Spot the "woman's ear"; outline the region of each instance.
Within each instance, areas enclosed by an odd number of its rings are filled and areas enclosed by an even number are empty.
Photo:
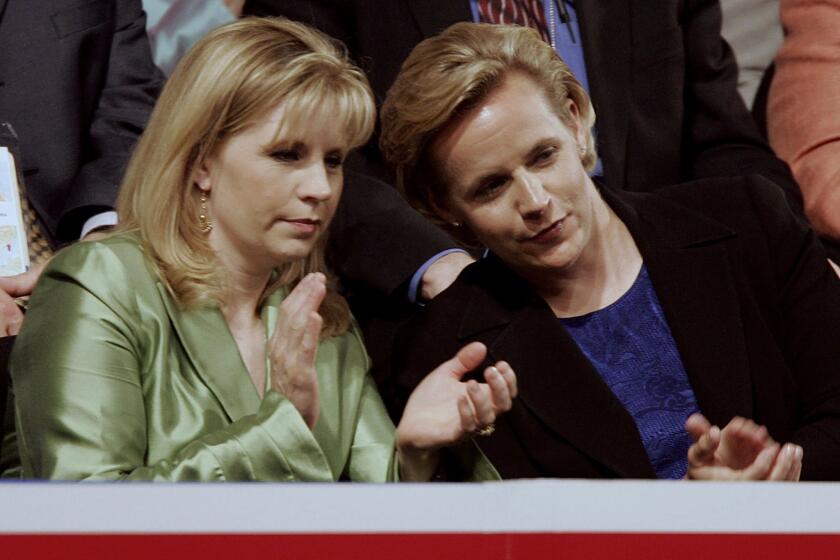
[[[210,171],[206,160],[195,167],[192,173],[192,180],[198,187],[198,188],[206,193],[210,191],[211,187],[211,178]]]

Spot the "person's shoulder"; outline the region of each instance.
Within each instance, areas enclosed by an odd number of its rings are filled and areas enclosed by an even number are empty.
[[[131,292],[136,293],[143,290],[143,286],[153,287],[157,282],[157,276],[151,263],[147,257],[137,234],[130,232],[111,235],[97,241],[80,241],[59,251],[44,270],[43,276],[46,282],[55,280],[62,281],[69,279],[91,291],[104,292]]]
[[[736,257],[733,262],[737,267],[763,269],[767,263],[778,260],[781,254],[794,253],[800,249],[805,240],[813,235],[805,221],[793,212],[782,189],[774,183],[760,176],[749,176],[701,180],[667,187],[636,201],[634,206],[647,224],[648,231],[654,231],[663,243],[684,247],[705,246],[711,243],[725,243]]]
[[[670,204],[718,221],[732,227],[741,226],[756,219],[771,217],[777,219],[792,217],[793,213],[781,187],[759,175],[740,176],[702,179],[661,188],[650,195],[662,204]]]
[[[112,269],[125,267],[132,268],[145,262],[144,251],[137,234],[133,232],[124,232],[93,241],[80,241],[66,247],[57,252],[46,270],[60,270],[71,271],[75,269],[95,268],[106,266]]]
[[[474,315],[477,309],[489,305],[494,307],[502,304],[499,291],[510,292],[510,285],[499,277],[507,278],[507,273],[499,271],[499,264],[493,256],[479,259],[465,268],[451,285],[422,307],[417,309],[413,316],[400,327],[401,341],[427,340],[447,355],[459,339],[459,333],[465,317]]]
[[[123,325],[129,330],[140,324],[140,317],[161,308],[161,296],[153,269],[146,261],[139,240],[128,234],[117,234],[101,240],[79,242],[60,251],[43,271],[32,294],[28,310],[26,323],[33,325],[52,325],[55,318],[72,323],[82,318],[94,321],[97,317]],[[136,332],[138,340],[143,333]]]

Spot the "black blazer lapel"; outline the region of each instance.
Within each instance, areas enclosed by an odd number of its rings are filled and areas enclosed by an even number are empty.
[[[519,374],[520,393],[515,406],[525,406],[558,437],[568,442],[591,459],[605,466],[619,477],[632,478],[653,478],[654,474],[633,419],[591,365],[545,303],[520,279],[490,256],[487,269],[481,272],[480,277],[494,279],[495,285],[488,290],[476,290],[466,309],[459,333],[460,339],[475,338],[480,331],[495,328],[498,335],[487,341],[491,361],[504,360],[509,362]],[[544,440],[537,442],[521,442],[535,455],[552,453],[552,447]]]
[[[642,254],[702,412],[714,423],[724,424],[735,415],[752,416],[752,393],[739,302],[725,241],[737,234],[732,229],[683,207],[675,205],[657,195],[625,195],[620,198],[632,203],[624,204],[612,193],[604,192],[605,198],[630,230]],[[687,186],[683,188],[703,188],[699,186]]]
[[[632,41],[629,27],[631,3],[623,0],[579,0],[575,2],[584,51],[591,98],[595,107],[599,154],[603,162],[606,181],[611,188],[623,189],[626,175],[627,147],[632,79],[631,72],[631,51]]]
[[[424,37],[430,37],[439,33],[454,23],[462,21],[472,21],[472,14],[469,2],[452,0],[407,0],[412,13]]]

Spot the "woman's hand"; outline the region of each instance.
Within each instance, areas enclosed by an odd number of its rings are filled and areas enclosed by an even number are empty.
[[[271,377],[272,387],[292,402],[310,428],[314,427],[318,419],[320,406],[315,362],[322,323],[322,318],[317,312],[326,294],[326,279],[322,273],[312,273],[303,278],[280,306],[275,331],[269,343],[269,356],[271,363]]]
[[[9,277],[0,277],[0,337],[18,335],[24,318],[21,308],[16,303],[15,298],[30,295],[48,261],[30,267],[28,271],[18,275]]]
[[[456,443],[492,425],[498,415],[510,409],[513,399],[517,394],[517,383],[515,373],[506,362],[498,362],[484,371],[485,384],[472,380],[462,383],[461,378],[468,372],[479,366],[485,357],[487,350],[483,344],[476,342],[463,347],[454,357],[431,372],[412,392],[397,430],[396,442],[403,478],[413,480],[429,480],[437,465],[439,448]]]
[[[695,413],[686,422],[686,428],[695,441],[688,452],[688,478],[703,480],[755,480],[798,481],[801,471],[803,452],[802,447],[789,443],[781,446],[772,439],[764,426],[760,426],[748,419],[737,417],[730,421],[723,430],[711,425],[702,414]]]

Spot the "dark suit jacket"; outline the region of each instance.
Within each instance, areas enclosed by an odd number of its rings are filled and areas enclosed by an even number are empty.
[[[720,36],[721,15],[718,0],[575,0],[592,97],[597,116],[598,147],[609,187],[640,192],[698,178],[761,174],[784,189],[790,205],[802,216],[801,196],[786,164],[777,159],[757,130],[736,89],[738,71],[732,52]],[[285,16],[312,24],[346,43],[358,63],[366,69],[377,97],[383,99],[402,63],[416,44],[457,22],[473,19],[467,0],[247,0],[245,13]],[[368,166],[382,177],[387,177],[375,146],[368,146]],[[832,255],[840,258],[840,250],[831,246]]]
[[[840,479],[840,348],[835,337],[840,320],[840,283],[830,270],[812,231],[802,226],[785,207],[780,191],[767,187],[764,178],[743,179],[709,180],[671,187],[657,194],[604,192],[604,198],[629,228],[642,254],[702,412],[721,427],[737,414],[766,425],[776,441],[794,441],[804,447],[803,479]],[[633,420],[563,328],[544,301],[520,278],[492,256],[466,268],[455,284],[428,305],[419,317],[399,331],[393,366],[395,383],[387,395],[391,411],[400,410],[408,392],[428,370],[470,341],[479,340],[490,348],[486,364],[506,359],[518,374],[520,394],[511,411],[498,419],[496,433],[477,442],[504,477],[650,477],[654,475]]]
[[[598,117],[599,149],[609,184],[626,190],[643,191],[697,177],[735,175],[764,170],[775,179],[791,181],[789,171],[760,138],[736,90],[737,68],[733,55],[720,36],[720,9],[717,1],[576,0],[575,4],[578,14],[592,97]],[[404,59],[422,39],[435,35],[457,21],[469,21],[473,18],[467,0],[247,0],[245,11],[262,15],[282,15],[314,25],[346,43],[358,63],[367,70],[374,91],[381,100],[395,78]]]
[[[140,0],[0,0],[0,120],[12,123],[19,137],[25,180],[31,202],[50,235],[57,241],[77,239],[84,220],[96,213],[113,207],[121,177],[133,145],[143,128],[163,82],[163,76],[152,63]]]
[[[327,259],[330,268],[339,275],[342,290],[364,334],[365,344],[372,362],[371,373],[378,385],[385,377],[396,326],[411,316],[414,306],[407,297],[409,280],[423,264],[441,251],[455,247],[455,242],[411,208],[394,188],[370,176],[347,170],[345,174],[344,190],[335,216],[330,226]]]

